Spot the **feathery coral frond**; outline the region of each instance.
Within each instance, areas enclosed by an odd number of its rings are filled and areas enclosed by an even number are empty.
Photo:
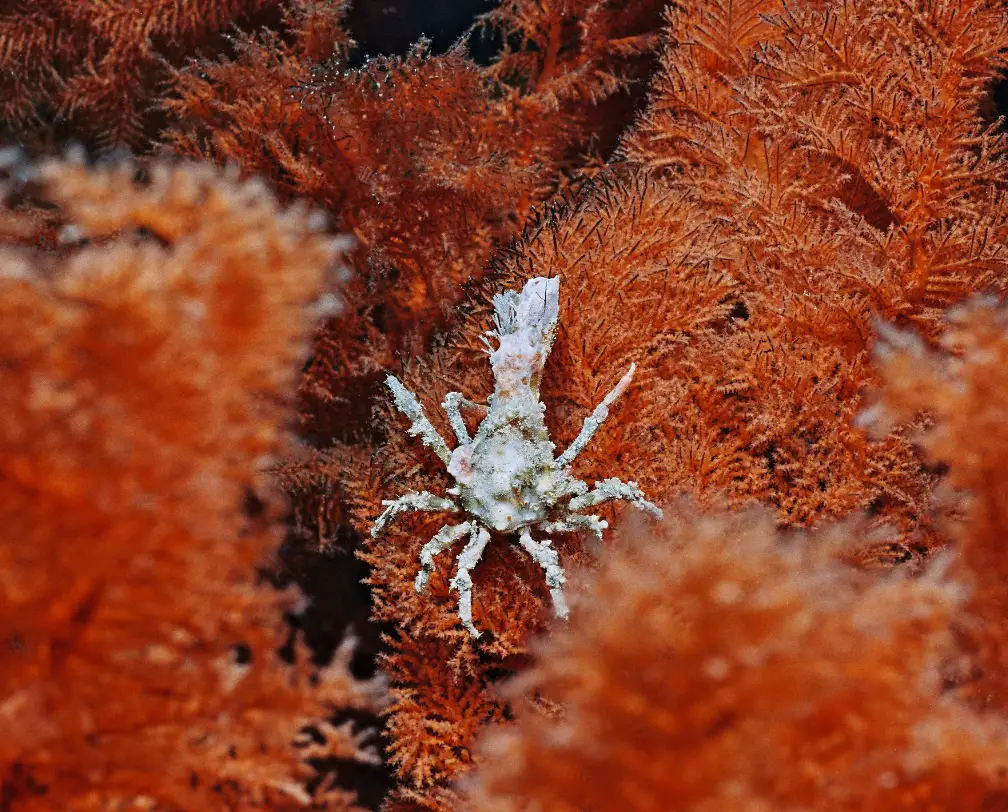
[[[561,446],[573,439],[581,420],[632,360],[638,366],[637,383],[621,405],[632,418],[606,427],[576,465],[576,476],[633,478],[658,502],[685,491],[705,502],[722,493],[733,503],[762,501],[784,525],[809,525],[863,510],[898,529],[893,537],[857,536],[869,547],[845,552],[865,564],[901,559],[918,566],[934,549],[949,543],[933,492],[941,474],[918,455],[906,429],[868,439],[854,423],[864,390],[878,381],[869,361],[873,313],[920,328],[932,342],[942,334],[941,309],[977,291],[1006,289],[1004,188],[1008,182],[1004,137],[982,122],[979,105],[983,90],[998,74],[1008,42],[1000,13],[992,7],[952,0],[908,6],[895,0],[791,5],[702,0],[669,12],[662,66],[645,113],[623,141],[622,154],[631,166],[613,165],[530,221],[520,242],[499,252],[483,281],[464,292],[458,325],[425,359],[406,364],[401,378],[443,432],[435,407],[449,390],[471,398],[489,389],[479,337],[488,327],[490,297],[536,276],[561,277],[561,310],[581,308],[579,317],[562,326],[545,372],[543,395],[550,434]],[[495,636],[475,645],[455,637],[446,582],[432,579],[433,607],[411,593],[413,563],[420,545],[438,528],[419,517],[370,544],[362,557],[371,565],[376,619],[397,623],[402,637],[386,664],[416,707],[435,706],[451,685],[480,686],[492,704],[469,703],[453,712],[450,727],[408,725],[392,712],[396,741],[411,750],[452,741],[504,707],[492,688],[495,677],[526,656],[528,636],[541,628],[546,596],[511,577],[519,554],[492,547],[475,573],[474,622]],[[377,456],[383,481],[375,488],[373,469],[348,471],[343,483],[359,497],[352,520],[361,533],[379,513],[381,497],[411,489],[441,492],[449,484],[422,454],[387,430]],[[436,807],[451,806],[444,783],[463,763],[455,758],[444,775],[403,760],[400,775]],[[415,670],[419,663],[457,649],[439,682]],[[564,542],[563,559],[587,561],[587,551],[580,542]],[[380,426],[395,425],[386,406],[379,415]],[[971,22],[960,28],[959,6]]]
[[[152,108],[162,92],[166,64],[177,65],[200,50],[214,52],[224,47],[224,34],[231,25],[247,24],[275,12],[282,0],[104,0],[98,3],[73,0],[4,0],[0,5],[0,121],[9,133],[41,144],[69,136],[101,148],[146,146],[159,120]]]
[[[362,245],[355,257],[357,311],[349,312],[322,331],[302,390],[306,433],[320,443],[354,440],[367,429],[367,402],[398,353],[423,350],[459,298],[464,281],[479,278],[491,252],[515,233],[531,209],[562,187],[585,161],[581,154],[595,138],[614,142],[613,123],[627,121],[596,105],[616,90],[599,76],[626,68],[626,82],[638,79],[654,45],[659,3],[631,3],[621,12],[614,3],[592,2],[569,8],[564,22],[583,32],[561,49],[565,66],[549,81],[529,84],[510,60],[532,55],[538,45],[530,39],[489,68],[474,65],[461,45],[435,57],[421,41],[405,58],[376,58],[357,70],[346,69],[343,43],[323,49],[319,38],[296,32],[286,41],[271,37],[239,40],[236,60],[200,62],[175,76],[177,97],[165,106],[169,116],[180,123],[167,137],[176,150],[231,162],[274,179],[280,189],[306,196],[333,213],[340,228],[355,235]],[[491,15],[487,21],[511,33],[523,26],[548,27],[556,9],[529,6],[512,14]],[[303,14],[327,4],[303,0]],[[565,82],[584,85],[581,91],[560,87]]]
[[[298,751],[294,738],[308,724],[330,737],[327,752],[370,761],[377,757],[363,735],[326,726],[326,717],[341,707],[376,708],[380,684],[352,679],[346,646],[327,669],[314,668],[298,645],[294,665],[283,664],[275,653],[289,633],[280,612],[295,608],[295,599],[256,582],[256,573],[277,543],[278,502],[264,481],[263,467],[286,447],[282,421],[328,267],[339,259],[341,245],[326,236],[303,206],[282,210],[259,182],[239,183],[208,166],[154,165],[142,184],[130,164],[92,171],[78,164],[51,163],[41,169],[45,198],[58,205],[64,245],[55,253],[9,243],[0,250],[0,351],[5,372],[0,450],[3,526],[0,542],[0,714],[6,731],[0,751],[4,799],[20,810],[146,807],[219,809],[292,808],[329,798],[333,809],[351,809],[353,797],[323,782],[309,792],[318,745]]]

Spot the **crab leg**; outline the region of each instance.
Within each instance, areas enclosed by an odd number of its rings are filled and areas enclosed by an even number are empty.
[[[473,637],[479,637],[480,633],[472,623],[472,581],[470,573],[480,559],[484,549],[490,540],[490,535],[487,530],[474,522],[471,528],[471,537],[469,542],[458,557],[458,567],[456,577],[450,582],[450,587],[459,590],[459,616],[463,625]]]
[[[457,512],[458,507],[454,501],[423,491],[418,492],[414,491],[405,494],[394,500],[383,500],[382,504],[386,507],[376,520],[371,530],[371,537],[375,537],[400,513],[408,511],[438,512],[443,511]]]
[[[607,501],[624,500],[630,503],[658,519],[663,518],[663,511],[655,505],[644,498],[643,493],[637,484],[633,482],[625,483],[615,477],[601,481],[596,481],[594,490],[571,499],[567,506],[569,511],[577,511],[596,506]]]
[[[420,553],[419,557],[421,565],[421,571],[416,575],[415,588],[418,593],[422,592],[431,574],[434,570],[434,557],[449,547],[460,538],[470,532],[472,523],[467,521],[456,525],[445,525],[425,544]]]
[[[544,570],[546,582],[550,589],[555,616],[565,620],[569,615],[569,610],[562,587],[566,580],[564,571],[559,562],[559,557],[556,551],[546,542],[538,542],[533,539],[528,528],[523,528],[520,535],[519,543]]]
[[[635,369],[635,364],[631,363],[629,370],[596,407],[592,414],[586,418],[578,435],[570,446],[556,461],[559,467],[567,467],[587,445],[595,433],[609,415],[609,408],[624,392],[631,382]]]
[[[472,442],[461,414],[461,407],[486,412],[488,407],[466,398],[460,392],[449,392],[442,403],[442,407],[446,413],[455,436],[460,444],[467,444]]]
[[[540,526],[548,533],[561,532],[576,532],[582,529],[588,530],[593,536],[596,543],[590,546],[593,553],[597,554],[601,551],[604,539],[603,532],[608,526],[608,522],[595,516],[571,514],[562,520],[545,522]]]
[[[445,441],[424,413],[422,406],[416,396],[411,392],[394,376],[390,374],[386,378],[386,384],[392,392],[395,405],[399,411],[412,420],[412,424],[408,432],[412,436],[420,436],[423,444],[431,448],[447,466],[449,462],[451,453]]]

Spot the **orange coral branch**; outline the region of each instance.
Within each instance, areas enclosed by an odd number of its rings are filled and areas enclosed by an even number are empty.
[[[50,198],[62,208],[64,244],[59,256],[9,245],[0,254],[0,354],[5,372],[0,450],[3,532],[0,541],[0,714],[7,732],[0,749],[3,796],[20,810],[76,809],[145,804],[176,808],[228,809],[300,806],[328,797],[336,808],[351,808],[351,796],[322,784],[315,795],[303,786],[315,773],[304,761],[321,746],[296,751],[293,740],[301,727],[316,722],[331,738],[325,751],[363,760],[375,757],[362,736],[325,726],[325,717],[340,706],[375,707],[377,686],[350,678],[346,648],[328,669],[313,669],[300,651],[292,667],[279,662],[274,652],[288,633],[280,613],[294,598],[257,583],[255,573],[277,541],[276,502],[263,487],[262,467],[285,446],[282,417],[327,266],[338,260],[340,247],[322,233],[305,209],[282,210],[259,183],[238,183],[209,167],[155,165],[142,185],[129,164],[94,172],[75,164],[52,163],[41,170]]]

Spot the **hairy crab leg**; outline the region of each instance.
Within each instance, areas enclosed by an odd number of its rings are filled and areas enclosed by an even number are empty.
[[[663,511],[644,497],[643,493],[637,484],[633,482],[625,483],[615,477],[601,481],[597,481],[593,490],[588,493],[571,499],[567,506],[569,511],[577,511],[593,507],[608,501],[624,500],[660,520],[663,516]]]
[[[472,623],[472,581],[470,572],[480,560],[484,549],[490,540],[490,533],[478,524],[474,522],[471,529],[471,537],[469,542],[457,558],[458,566],[457,573],[450,586],[459,591],[459,616],[463,625],[473,637],[479,637],[480,633]]]
[[[445,397],[442,403],[442,407],[447,415],[449,422],[458,442],[464,445],[472,442],[468,430],[462,418],[460,408],[463,397],[459,392],[449,392]]]
[[[394,500],[383,500],[382,504],[386,507],[376,520],[371,530],[371,537],[375,537],[400,513],[408,511],[439,512],[444,511],[455,512],[459,509],[455,502],[449,499],[437,496],[426,491],[413,491],[405,494]]]
[[[555,616],[566,620],[569,615],[569,610],[563,590],[563,585],[566,580],[564,571],[559,562],[558,553],[546,542],[538,542],[533,539],[528,528],[522,528],[519,541],[521,547],[526,550],[545,572],[545,580],[550,589]]]
[[[415,588],[418,593],[423,591],[430,576],[434,570],[434,557],[449,547],[459,539],[470,532],[472,526],[471,522],[467,521],[454,525],[445,525],[425,544],[420,553],[419,557],[421,565],[421,569],[415,579]]]
[[[393,393],[394,403],[397,409],[411,420],[412,424],[408,432],[412,436],[420,436],[424,445],[430,447],[446,465],[450,462],[451,453],[445,441],[424,413],[422,406],[416,396],[405,387],[396,377],[390,374],[386,378],[386,384]]]
[[[465,397],[460,392],[449,392],[442,403],[442,407],[445,411],[457,440],[461,444],[467,444],[472,441],[461,414],[462,407],[483,413],[485,415],[488,411],[488,406],[480,404]]]
[[[630,368],[617,384],[596,407],[592,414],[586,418],[578,435],[567,450],[555,461],[560,468],[566,468],[587,445],[595,433],[609,415],[609,408],[624,392],[631,382],[635,369],[635,364],[631,363]]]
[[[562,532],[576,532],[582,529],[588,530],[592,535],[594,543],[589,545],[592,552],[597,555],[601,551],[604,539],[603,532],[608,526],[608,522],[595,516],[570,514],[563,520],[544,522],[541,526],[547,533]]]

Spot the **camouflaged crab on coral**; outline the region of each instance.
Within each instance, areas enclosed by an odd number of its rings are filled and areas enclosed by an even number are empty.
[[[634,364],[585,421],[573,443],[557,458],[545,424],[545,409],[539,394],[542,371],[554,341],[559,311],[559,279],[538,277],[529,280],[520,293],[510,291],[494,296],[494,329],[485,334],[499,343],[496,349],[487,343],[496,388],[483,406],[451,391],[442,402],[458,444],[452,451],[425,414],[417,398],[392,374],[385,378],[397,408],[413,421],[409,431],[437,454],[457,484],[446,491],[452,498],[441,497],[426,491],[412,492],[382,503],[386,506],[370,531],[374,538],[399,514],[406,511],[465,513],[465,521],[446,524],[422,547],[415,589],[421,593],[435,567],[434,557],[467,535],[470,539],[460,554],[451,587],[459,592],[459,618],[475,638],[480,634],[472,622],[472,572],[494,532],[518,535],[519,544],[543,568],[557,618],[567,618],[568,609],[563,590],[566,576],[549,539],[534,540],[532,528],[547,534],[587,530],[601,540],[607,522],[583,511],[608,501],[625,500],[660,520],[663,511],[646,499],[637,484],[612,478],[596,482],[593,489],[570,474],[570,466],[608,416],[609,408],[631,383]],[[486,413],[472,438],[469,434],[461,413],[462,407]]]

